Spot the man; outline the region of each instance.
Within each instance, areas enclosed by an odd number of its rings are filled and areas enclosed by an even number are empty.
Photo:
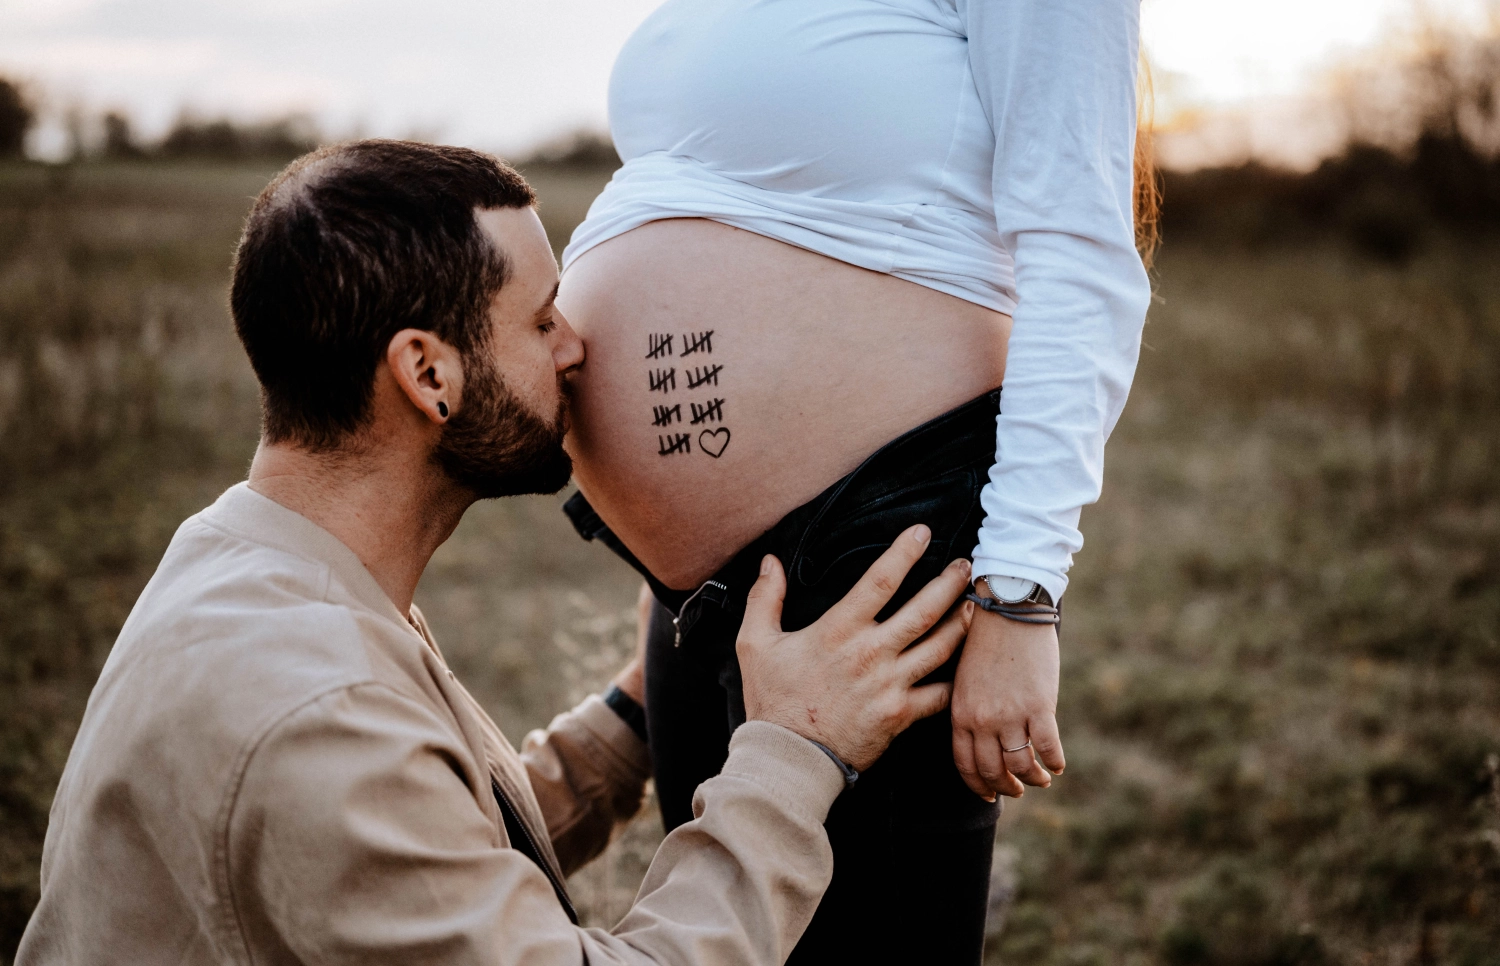
[[[553,306],[557,270],[525,181],[493,158],[463,150],[375,140],[326,149],[292,164],[255,202],[236,257],[231,302],[236,327],[263,390],[263,436],[248,479],[182,526],[127,622],[95,688],[54,801],[43,861],[41,902],[23,938],[18,963],[781,963],[798,938],[832,874],[823,820],[837,793],[909,723],[944,706],[949,686],[915,684],[949,656],[965,631],[967,566],[959,560],[884,624],[873,619],[929,542],[925,527],[905,533],[839,607],[804,632],[781,633],[782,570],[767,557],[739,640],[748,715],[721,774],[699,787],[695,819],[665,839],[632,910],[612,932],[577,927],[563,877],[602,850],[615,826],[637,811],[649,766],[643,741],[630,725],[642,701],[639,657],[617,677],[608,702],[593,696],[514,750],[448,669],[411,597],[427,561],[476,499],[561,489],[571,470],[563,448],[568,372],[584,364],[583,346]]]

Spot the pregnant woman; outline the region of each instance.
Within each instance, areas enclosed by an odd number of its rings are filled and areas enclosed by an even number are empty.
[[[954,557],[971,553],[981,599],[962,656],[938,674],[956,677],[952,712],[914,726],[838,800],[827,823],[836,858],[833,885],[790,961],[801,964],[860,962],[978,963],[998,797],[1047,783],[1065,764],[1054,717],[1058,676],[1056,612],[1080,538],[1079,509],[1100,495],[1104,441],[1124,407],[1150,291],[1135,239],[1138,0],[667,0],[629,40],[614,68],[609,101],[613,136],[624,163],[566,249],[559,307],[586,342],[589,362],[577,375],[571,451],[581,492],[567,509],[583,536],[602,540],[644,573],[657,600],[647,671],[647,728],[666,827],[691,819],[693,789],[722,766],[730,732],[744,717],[734,640],[762,555],[775,554],[789,578],[783,625],[802,628],[840,598],[899,532],[917,522],[932,528],[930,551],[891,604],[902,602]],[[713,962],[714,936],[704,936],[703,962]]]

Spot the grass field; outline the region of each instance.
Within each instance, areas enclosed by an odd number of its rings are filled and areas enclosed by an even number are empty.
[[[1500,271],[1500,249],[1432,237],[1402,265],[1366,261],[1331,243],[1256,248],[1167,237],[1136,391],[1111,445],[1106,499],[1087,512],[1065,629],[1061,718],[1070,761],[1065,779],[1007,808],[998,843],[992,963],[1500,964]],[[0,961],[8,961],[34,902],[47,807],[90,687],[123,619],[178,523],[243,475],[256,438],[255,388],[227,320],[224,287],[239,220],[271,169],[141,165],[0,168]],[[435,559],[417,595],[456,670],[514,739],[608,678],[631,644],[634,576],[608,554],[573,537],[553,497],[477,506]],[[661,830],[649,812],[573,883],[591,923],[610,924],[627,906]],[[532,171],[555,243],[563,241],[606,175]]]

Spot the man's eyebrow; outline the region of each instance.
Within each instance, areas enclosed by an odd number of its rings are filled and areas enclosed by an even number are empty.
[[[538,309],[536,314],[539,316],[548,311],[555,302],[560,289],[560,279],[553,287],[548,297]]]

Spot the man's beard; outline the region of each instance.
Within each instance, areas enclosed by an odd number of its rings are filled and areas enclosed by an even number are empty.
[[[572,387],[559,375],[559,406],[550,422],[532,411],[505,386],[494,366],[481,361],[482,346],[468,353],[464,361],[464,385],[461,405],[444,426],[432,458],[455,483],[472,492],[478,500],[525,494],[552,494],[563,488],[571,478],[572,462],[562,445],[567,429],[567,404]]]

